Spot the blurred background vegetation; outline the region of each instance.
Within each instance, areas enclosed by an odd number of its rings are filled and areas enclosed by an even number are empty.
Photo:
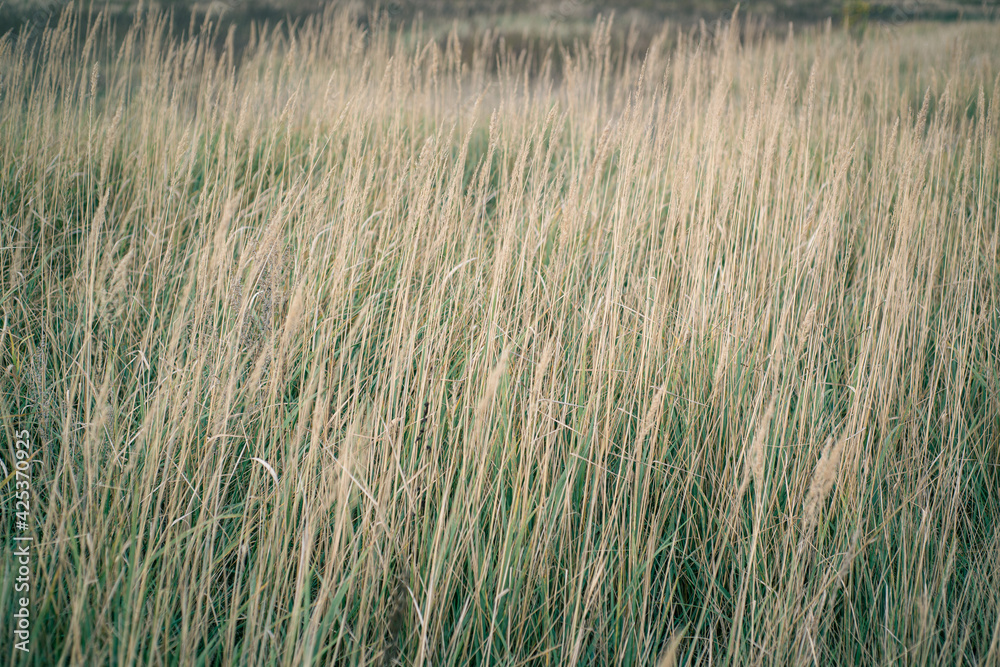
[[[623,30],[631,26],[651,30],[668,20],[680,25],[694,25],[703,20],[709,23],[730,17],[739,3],[741,13],[756,17],[763,26],[784,30],[789,22],[803,24],[828,21],[854,29],[871,23],[898,24],[914,21],[1000,20],[1000,0],[747,0],[741,3],[725,0],[556,0],[348,0],[339,4],[352,10],[362,17],[378,14],[405,25],[421,18],[426,27],[449,29],[457,23],[460,31],[474,31],[488,27],[511,33],[542,33],[553,28],[570,32],[582,26],[587,31],[598,16],[614,12],[616,25]],[[191,17],[219,17],[238,24],[259,20],[297,20],[321,12],[330,3],[314,0],[145,0],[144,5],[172,11],[179,25],[189,24]],[[40,27],[57,16],[69,4],[69,0],[0,0],[0,34],[24,26]],[[110,2],[78,2],[74,6],[76,11],[107,9],[127,22],[139,4],[139,0],[118,0]]]

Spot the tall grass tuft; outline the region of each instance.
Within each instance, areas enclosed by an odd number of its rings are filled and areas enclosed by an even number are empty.
[[[245,45],[213,20],[177,31],[166,14],[142,8],[126,30],[102,16],[66,12],[37,39],[13,32],[0,38],[0,291],[4,309],[0,417],[7,431],[32,430],[33,652],[15,653],[11,633],[0,634],[0,654],[20,664],[898,664],[996,664],[1000,659],[1000,92],[1000,29],[993,24],[869,28],[857,36],[818,26],[781,38],[739,18],[706,31],[665,27],[643,52],[602,18],[588,40],[512,48],[489,32],[443,39],[419,22],[401,32],[335,8],[302,23],[257,24]],[[1,608],[13,614],[14,562],[0,562]]]

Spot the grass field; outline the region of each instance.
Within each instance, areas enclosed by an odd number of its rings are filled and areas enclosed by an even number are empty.
[[[1000,664],[1000,24],[920,24],[855,32],[816,26],[780,38],[743,19],[689,31],[665,25],[643,50],[599,20],[587,40],[538,42],[524,51],[484,32],[466,52],[457,36],[439,41],[416,29],[400,33],[332,11],[293,29],[264,27],[238,52],[220,29],[171,34],[163,15],[146,14],[123,34],[101,18],[82,26],[71,13],[43,35],[0,38],[0,271],[3,453],[0,661],[16,664],[671,665]],[[19,538],[31,537],[27,594],[16,592]],[[16,613],[29,609],[30,654],[17,649]]]

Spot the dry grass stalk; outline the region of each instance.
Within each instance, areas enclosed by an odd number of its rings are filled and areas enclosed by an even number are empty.
[[[58,664],[360,663],[384,657],[409,664],[461,662],[472,654],[482,663],[651,662],[661,655],[692,664],[891,662],[988,664],[1000,660],[994,554],[1000,522],[999,415],[997,250],[1000,246],[1000,27],[988,23],[872,29],[860,43],[834,29],[806,28],[781,38],[748,20],[619,40],[613,22],[601,21],[589,39],[531,45],[422,24],[397,29],[334,9],[295,26],[259,26],[241,49],[210,24],[181,35],[154,8],[113,37],[111,22],[68,13],[39,40],[0,37],[0,292],[5,300],[0,416],[11,431],[48,414],[32,511],[35,545],[36,662]],[[827,440],[817,463],[810,444],[832,422],[867,433],[865,448]]]
[[[814,470],[808,492],[804,501],[801,520],[799,553],[803,552],[812,536],[814,530],[818,524],[820,513],[839,475],[841,458],[846,438],[835,439],[832,435],[827,441]]]

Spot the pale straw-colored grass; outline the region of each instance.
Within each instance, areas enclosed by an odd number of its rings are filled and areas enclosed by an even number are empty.
[[[69,12],[40,39],[0,38],[0,293],[4,303],[2,420],[7,430],[33,430],[33,653],[19,660],[41,664],[435,664],[996,664],[1000,657],[998,522],[1000,518],[1000,28],[994,24],[870,27],[862,38],[821,26],[778,37],[736,18],[743,30],[664,30],[648,47],[627,56],[608,21],[597,24],[589,41],[517,53],[490,35],[439,41],[417,28],[400,33],[335,12],[293,27],[258,27],[245,49],[207,28],[180,35],[152,12],[112,40],[104,18],[83,26]],[[14,562],[3,562],[3,591],[11,591]],[[0,655],[12,656],[12,635],[3,632]]]

